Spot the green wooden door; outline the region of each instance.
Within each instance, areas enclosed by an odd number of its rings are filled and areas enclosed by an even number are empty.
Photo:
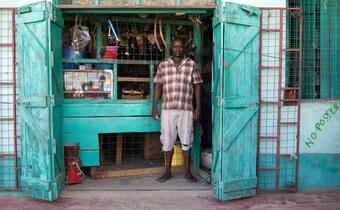
[[[257,128],[258,77],[259,59],[259,34],[260,12],[258,9],[248,6],[225,2],[218,5],[214,15],[213,24],[214,59],[213,78],[212,86],[213,94],[213,157],[212,178],[214,190],[214,196],[220,200],[227,200],[251,196],[255,195],[255,190],[257,185],[256,170]]]
[[[18,69],[19,75],[19,91],[18,104],[20,114],[21,134],[21,185],[24,192],[35,198],[47,200],[53,200],[58,198],[64,185],[64,172],[62,140],[62,101],[63,97],[62,93],[61,52],[61,37],[63,22],[60,11],[50,3],[44,2],[38,3],[18,8],[16,16],[16,25],[17,31],[16,36]]]

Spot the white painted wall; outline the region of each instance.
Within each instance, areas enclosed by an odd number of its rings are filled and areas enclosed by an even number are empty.
[[[227,2],[232,2],[242,4],[258,7],[286,7],[286,0],[224,0]]]
[[[42,0],[1,0],[0,3],[0,7],[19,7],[23,5],[39,2],[44,1]],[[46,0],[51,2],[53,0]]]
[[[320,127],[321,131],[315,128],[316,123],[320,123],[320,121],[323,117],[327,110],[334,106],[334,103],[340,103],[340,101],[317,101],[309,102],[307,101],[302,103],[301,109],[302,109],[301,113],[300,148],[300,153],[340,153],[340,109],[334,114],[332,114],[332,117]],[[308,147],[305,143],[314,131],[316,134],[316,139],[313,144]]]

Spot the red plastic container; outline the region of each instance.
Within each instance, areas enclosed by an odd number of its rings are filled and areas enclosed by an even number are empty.
[[[74,184],[79,183],[82,181],[82,177],[80,172],[79,169],[80,165],[79,148],[79,144],[77,143],[73,144],[65,144],[64,147],[64,161],[66,172],[66,184]]]
[[[66,180],[66,185],[81,183],[82,181],[81,176],[78,171],[76,167],[72,167],[74,168],[69,168],[67,169]]]
[[[119,46],[107,46],[105,50],[104,55],[101,57],[104,59],[117,59],[118,51]]]

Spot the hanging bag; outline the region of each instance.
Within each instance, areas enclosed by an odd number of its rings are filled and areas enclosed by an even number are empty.
[[[73,34],[72,39],[72,47],[76,50],[78,50],[83,51],[88,44],[90,43],[91,39],[89,32],[89,28],[87,26],[83,26],[79,24],[78,23],[78,15],[76,15],[75,22],[75,26],[70,29],[71,33]]]

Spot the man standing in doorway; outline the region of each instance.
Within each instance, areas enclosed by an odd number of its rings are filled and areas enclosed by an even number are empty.
[[[192,59],[185,57],[184,52],[184,39],[175,38],[171,44],[171,48],[172,56],[164,61],[160,63],[155,78],[155,88],[152,113],[154,119],[158,120],[159,116],[157,104],[162,94],[161,132],[160,140],[162,144],[162,148],[165,158],[165,171],[163,175],[157,179],[160,182],[164,182],[172,178],[171,165],[174,148],[174,144],[178,135],[180,139],[184,158],[185,170],[185,179],[189,182],[196,182],[196,180],[193,176],[190,169],[190,150],[193,140],[193,121],[197,121],[200,117],[201,108],[200,107],[200,85],[203,81],[202,80],[196,64]],[[193,94],[195,97],[195,107],[193,110]]]

